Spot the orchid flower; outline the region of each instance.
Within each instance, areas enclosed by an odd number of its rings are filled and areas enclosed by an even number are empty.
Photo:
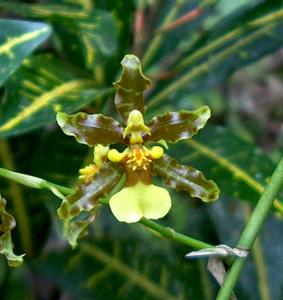
[[[70,115],[61,112],[57,114],[57,122],[66,135],[74,136],[78,142],[94,148],[94,158],[93,163],[80,170],[79,182],[75,193],[64,200],[58,211],[59,216],[65,221],[65,231],[70,243],[75,246],[78,237],[82,236],[89,224],[94,220],[99,205],[98,198],[108,196],[124,174],[126,178],[124,188],[110,197],[109,203],[111,211],[120,222],[132,223],[137,222],[143,217],[151,219],[158,219],[164,217],[169,211],[171,207],[171,198],[167,189],[152,184],[152,175],[158,175],[164,178],[166,185],[177,190],[184,190],[192,197],[196,197],[207,203],[218,199],[219,189],[214,182],[205,178],[201,172],[192,167],[179,164],[176,160],[165,154],[162,145],[166,143],[175,143],[181,140],[190,138],[203,128],[210,116],[210,108],[204,106],[194,111],[169,112],[152,118],[147,124],[144,120],[145,108],[143,96],[144,90],[150,86],[150,81],[142,72],[139,59],[133,55],[126,55],[121,63],[123,68],[121,78],[113,84],[116,90],[115,106],[122,119],[121,123],[110,117],[99,114],[87,114],[82,112]],[[112,146],[116,144],[124,145],[123,151],[119,151]]]

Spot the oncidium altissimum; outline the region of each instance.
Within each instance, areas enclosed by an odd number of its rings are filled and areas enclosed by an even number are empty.
[[[167,189],[152,184],[152,176],[157,175],[164,178],[166,186],[179,190],[184,190],[192,197],[196,197],[206,202],[214,201],[218,198],[219,190],[214,182],[206,179],[201,172],[192,167],[179,164],[176,160],[164,153],[163,145],[167,143],[175,143],[181,140],[190,138],[200,129],[204,127],[210,116],[210,111],[208,107],[204,106],[194,111],[169,112],[152,118],[149,122],[145,124],[144,117],[145,109],[143,97],[143,92],[150,84],[150,80],[143,75],[139,59],[133,55],[126,55],[122,61],[123,72],[120,79],[114,85],[116,90],[115,105],[123,120],[122,124],[110,117],[99,114],[93,114],[79,113],[72,115],[57,113],[57,121],[65,134],[75,137],[77,141],[94,148],[94,158],[93,163],[80,170],[79,182],[75,193],[64,200],[58,211],[59,215],[65,222],[65,232],[70,243],[75,246],[78,238],[83,235],[89,223],[93,221],[97,213],[99,205],[99,198],[109,195],[113,189],[125,174],[126,178],[124,188],[110,196],[109,204],[112,212],[119,221],[130,223],[139,221],[142,217],[153,219],[163,218],[169,211],[171,207],[171,198]],[[114,144],[125,145],[124,150],[120,151],[110,146]]]

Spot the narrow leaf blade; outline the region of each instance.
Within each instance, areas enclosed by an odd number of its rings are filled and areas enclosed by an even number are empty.
[[[191,164],[203,170],[210,177],[216,180],[219,184],[222,194],[223,194],[254,203],[258,200],[274,169],[275,165],[266,154],[254,145],[237,136],[233,131],[220,127],[213,127],[209,126],[192,140],[189,140],[173,148],[172,155],[179,158],[182,162]],[[274,207],[283,215],[283,195],[282,192],[274,202]]]

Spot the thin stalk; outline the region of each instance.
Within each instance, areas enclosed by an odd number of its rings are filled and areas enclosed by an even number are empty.
[[[46,189],[51,190],[51,191],[55,189],[59,191],[61,193],[65,195],[66,195],[70,194],[74,192],[74,189],[69,188],[59,185],[50,182],[43,179],[25,174],[12,171],[2,168],[0,168],[0,176],[10,180],[14,181],[23,185],[26,186],[37,189]]]
[[[60,195],[58,196],[58,192],[67,195],[74,193],[74,189],[58,185],[37,177],[15,172],[0,168],[0,176],[11,180],[29,187],[37,189],[47,189],[54,193],[57,196],[60,197]],[[213,246],[209,244],[190,237],[186,235],[177,232],[169,227],[165,227],[151,220],[143,218],[140,220],[140,224],[141,224],[165,237],[186,245],[195,249],[211,248]],[[124,184],[125,178],[123,177],[114,188],[112,192],[108,197],[99,199],[101,204],[108,205],[109,197],[116,192],[121,189]]]
[[[271,300],[270,295],[268,283],[267,269],[266,271],[264,256],[260,237],[258,236],[252,248],[252,254],[255,265],[258,280],[258,284],[257,285],[259,290],[260,298],[262,300]],[[243,203],[242,207],[246,221],[250,218],[251,213],[251,209],[249,205],[247,203]]]
[[[154,231],[159,233],[162,237],[169,238],[179,243],[185,244],[186,245],[195,249],[200,249],[209,248],[213,247],[213,246],[209,244],[190,237],[186,235],[177,232],[173,229],[169,227],[165,227],[153,221],[148,219],[143,218],[138,222],[141,224]]]
[[[11,199],[15,212],[16,219],[20,229],[19,232],[21,241],[24,251],[26,255],[31,256],[33,251],[32,250],[32,244],[30,226],[29,218],[25,203],[23,197],[22,192],[20,187],[13,182],[9,183],[11,194]],[[14,169],[14,164],[12,156],[10,151],[8,142],[4,140],[0,140],[0,157],[3,164],[6,168]]]
[[[273,174],[269,183],[265,189],[256,206],[247,224],[242,233],[238,242],[237,247],[245,249],[250,250],[254,243],[257,237],[267,215],[272,206],[274,200],[283,182],[283,159],[282,157]],[[235,285],[240,275],[241,270],[242,270],[246,260],[245,258],[237,258],[232,265],[227,275],[226,275],[224,283],[220,290],[216,299],[219,300],[226,300],[230,299],[232,293]]]

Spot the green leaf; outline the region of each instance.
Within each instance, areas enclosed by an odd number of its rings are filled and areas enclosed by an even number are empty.
[[[13,245],[11,237],[11,231],[16,225],[16,223],[14,217],[6,212],[6,200],[0,196],[0,253],[4,255],[7,259],[10,267],[16,267],[21,265],[23,261],[23,258],[24,254],[22,255],[15,255],[13,251]]]
[[[94,85],[93,80],[87,78],[86,75],[79,72],[52,55],[40,55],[24,62],[24,64],[6,84],[7,92],[3,102],[0,108],[0,136],[10,136],[29,131],[55,121],[55,116],[58,111],[62,110],[71,114],[99,96],[99,92],[104,93],[105,89],[97,89]]]
[[[117,25],[116,21],[111,13],[101,9],[96,9],[87,10],[79,7],[73,3],[59,3],[53,4],[49,3],[41,4],[23,4],[11,1],[0,1],[0,6],[19,15],[34,18],[39,18],[50,21],[54,28],[54,32],[56,37],[55,41],[55,47],[60,51],[63,56],[67,57],[70,61],[82,63],[84,67],[92,71],[95,69],[95,75],[104,77],[105,74],[101,74],[103,68],[102,66],[109,57],[115,54],[117,47]]]
[[[165,154],[161,159],[156,160],[153,165],[153,169],[158,175],[163,177],[167,185],[174,189],[178,191],[182,190],[187,192],[192,197],[196,197],[200,199],[205,202],[210,202],[216,200],[218,197],[220,192],[216,184],[211,180],[207,180],[202,173],[193,167],[179,164],[176,160]]]
[[[60,21],[53,21],[54,26],[54,30],[57,36],[56,44],[55,45],[60,53],[71,61],[78,64],[91,71],[95,74],[95,80],[100,83],[107,79],[104,69],[107,61],[116,53],[118,45],[117,44],[117,25],[113,17],[109,12],[97,9],[96,9],[86,14],[84,18],[80,18],[75,21],[72,19],[61,18]]]
[[[65,226],[65,234],[70,244],[75,247],[77,243],[77,239],[83,236],[89,224],[95,219],[98,209],[99,204],[98,202],[99,198],[108,194],[115,186],[122,176],[121,171],[117,166],[111,163],[107,163],[94,175],[90,182],[85,183],[79,182],[77,186],[76,191],[73,195],[68,196],[62,203],[58,211],[59,217],[64,220]]]
[[[159,106],[166,98],[172,101],[176,99],[180,100],[189,93],[214,85],[227,79],[227,77],[240,68],[256,61],[268,54],[282,47],[282,14],[283,10],[282,5],[276,11],[270,4],[267,10],[258,14],[253,13],[248,20],[237,25],[233,24],[224,31],[219,33],[219,29],[222,25],[221,21],[214,27],[210,28],[210,34],[207,36],[201,36],[194,46],[190,47],[187,54],[182,53],[178,58],[178,63],[174,62],[174,67],[170,68],[171,75],[169,84],[159,84],[159,90],[150,100],[148,107]]]
[[[50,26],[46,24],[35,22],[19,21],[7,19],[0,19],[0,85],[17,69],[25,58],[40,44],[47,39],[51,32]]]
[[[57,113],[57,121],[59,125],[65,134],[70,136],[74,136],[79,143],[85,144],[89,146],[94,146],[97,144],[107,145],[117,143],[123,140],[123,127],[116,121],[112,117],[107,117],[101,114],[92,114],[92,115],[81,112],[73,115],[68,115],[64,113]]]
[[[192,140],[186,141],[175,147],[171,155],[178,157],[184,163],[196,166],[205,172],[211,178],[217,182],[222,193],[240,199],[256,203],[269,179],[275,167],[274,163],[270,159],[270,158],[254,145],[247,142],[236,135],[230,130],[220,127],[208,127]],[[282,193],[274,203],[274,208],[283,214],[283,205],[282,203],[283,197]]]
[[[211,115],[209,107],[205,106],[193,111],[168,112],[164,114],[159,116],[155,116],[147,125],[149,127],[151,134],[148,138],[148,140],[153,141],[165,140],[165,141],[173,143],[177,142],[183,139],[187,139],[191,137],[197,133],[199,129],[203,128]]]
[[[143,91],[150,86],[150,80],[143,75],[141,67],[140,60],[134,55],[126,55],[123,59],[121,63],[123,69],[122,74],[119,80],[114,83],[114,86],[116,90],[115,105],[117,110],[120,114],[124,122],[126,123],[129,113],[133,110],[139,110],[143,114],[145,111],[143,95]]]

